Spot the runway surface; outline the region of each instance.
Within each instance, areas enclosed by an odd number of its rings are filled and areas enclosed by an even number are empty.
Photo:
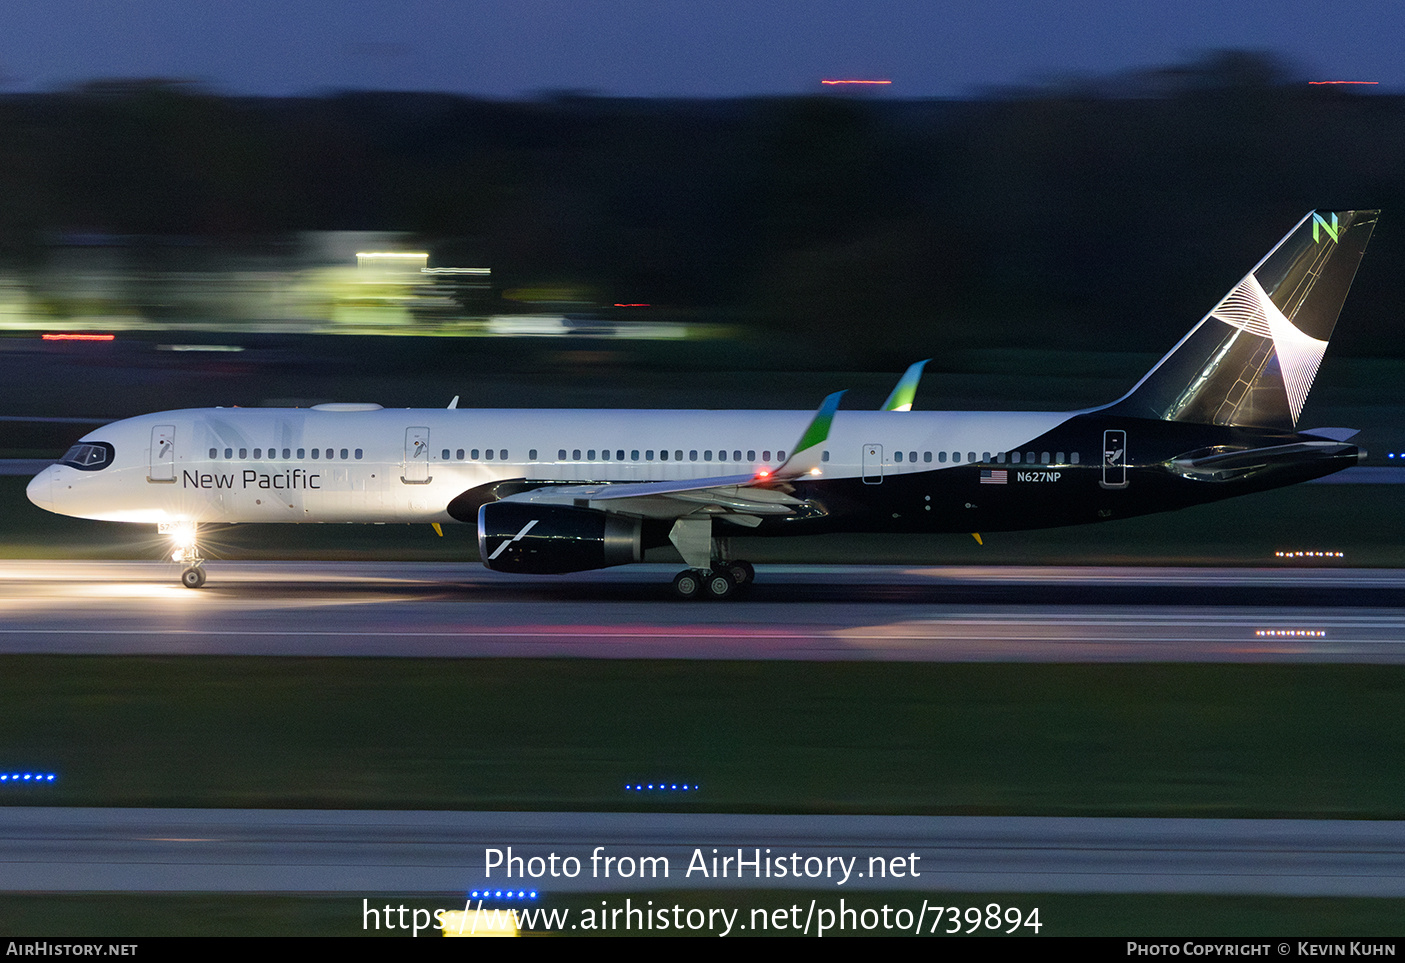
[[[470,813],[374,811],[0,808],[0,891],[369,892],[466,894],[478,885],[507,885],[506,853],[523,859],[512,882],[544,892],[782,888],[822,889],[836,896],[867,890],[1007,892],[1111,892],[1369,896],[1405,896],[1405,823],[1332,821],[730,815],[645,813]],[[640,876],[640,857],[665,857],[668,876],[656,862],[657,876]],[[762,860],[759,871],[719,862],[739,850],[746,861]],[[501,850],[503,865],[486,876],[487,849]],[[577,860],[576,876],[568,876],[567,857]],[[550,854],[557,854],[557,875],[551,876]]]
[[[764,566],[748,595],[724,602],[678,602],[671,597],[672,566],[638,566],[543,579],[499,575],[475,564],[211,562],[208,586],[193,592],[177,585],[175,565],[141,562],[0,561],[0,653],[175,654],[326,656],[649,658],[847,660],[1124,662],[1139,661],[1405,663],[1405,571],[1336,568],[1243,569],[824,566]]]

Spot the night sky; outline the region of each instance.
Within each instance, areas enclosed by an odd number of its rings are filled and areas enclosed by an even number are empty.
[[[868,90],[875,97],[970,96],[996,89],[1187,63],[1217,49],[1268,51],[1280,57],[1304,80],[1375,80],[1381,92],[1405,92],[1405,60],[1399,50],[1405,27],[1403,0],[1358,0],[1338,5],[1312,0],[1167,0],[1150,3],[1104,0],[560,0],[162,0],[12,0],[0,7],[0,91],[50,90],[92,79],[162,78],[194,81],[221,92],[272,95],[321,93],[344,89],[426,90],[511,99],[567,90],[605,95],[703,97],[820,92],[823,78],[890,79],[892,86]]]

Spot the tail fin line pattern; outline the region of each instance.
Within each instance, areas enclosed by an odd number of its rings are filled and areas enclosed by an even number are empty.
[[[1310,212],[1126,396],[1105,410],[1126,415],[1172,421],[1291,429],[1295,427],[1319,368],[1336,321],[1376,221],[1378,211]]]

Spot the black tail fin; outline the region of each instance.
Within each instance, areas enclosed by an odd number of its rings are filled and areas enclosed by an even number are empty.
[[[1374,210],[1310,213],[1174,347],[1127,395],[1106,409],[1130,416],[1185,422],[1292,429],[1304,404],[1379,212]]]

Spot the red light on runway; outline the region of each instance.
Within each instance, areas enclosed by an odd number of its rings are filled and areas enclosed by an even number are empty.
[[[1307,82],[1311,85],[1375,85],[1380,83],[1375,81],[1337,80],[1328,80],[1324,81],[1313,81]]]
[[[824,85],[892,85],[892,80],[836,79],[824,79],[820,82]]]
[[[43,333],[42,340],[50,341],[112,341],[116,338],[114,334],[59,333]]]

